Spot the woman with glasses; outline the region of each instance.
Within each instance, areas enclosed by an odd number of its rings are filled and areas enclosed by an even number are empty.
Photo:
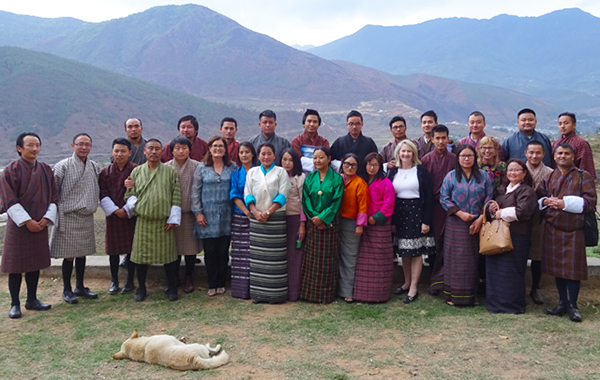
[[[344,190],[340,210],[341,217],[340,230],[340,275],[338,289],[338,295],[343,298],[348,303],[353,302],[356,262],[361,236],[363,232],[363,228],[367,225],[367,216],[369,201],[369,191],[368,186],[362,178],[357,175],[358,167],[358,157],[352,153],[348,153],[341,159],[340,172],[344,181]]]
[[[446,225],[444,235],[444,253],[443,288],[448,304],[452,306],[472,306],[477,305],[476,294],[479,280],[478,276],[479,242],[478,234],[483,220],[482,213],[484,204],[493,197],[493,186],[489,176],[475,165],[476,157],[476,150],[470,145],[460,145],[456,152],[458,162],[455,169],[447,174],[442,184],[440,202],[442,206],[447,212]]]
[[[250,297],[255,302],[282,303],[288,300],[287,255],[286,203],[290,190],[291,184],[286,170],[279,166],[275,166],[275,147],[269,143],[264,143],[259,146],[257,151],[260,165],[249,170],[247,174],[244,195],[247,208],[251,211],[250,232]]]
[[[393,256],[391,219],[394,209],[395,195],[393,186],[390,180],[386,178],[383,170],[385,164],[382,156],[377,153],[369,153],[363,162],[363,170],[366,175],[362,178],[368,183],[369,191],[368,224],[363,230],[358,252],[355,277],[354,294],[354,300],[369,302],[388,302],[392,284],[394,267]]]
[[[488,217],[505,221],[510,223],[510,228],[513,250],[500,254],[486,257],[486,307],[489,312],[496,313],[521,314],[525,312],[526,302],[525,278],[531,239],[532,217],[537,207],[537,197],[532,187],[533,181],[525,163],[519,159],[511,159],[508,163],[506,173],[503,177],[503,184],[495,191],[498,205],[492,204],[489,208]]]
[[[418,283],[422,269],[422,255],[432,255],[435,251],[435,240],[430,227],[433,213],[433,185],[426,167],[422,165],[418,157],[417,147],[410,140],[404,140],[396,146],[395,157],[396,166],[389,171],[388,177],[392,182],[395,193],[394,223],[396,230],[395,240],[398,249],[398,253],[402,260],[402,267],[404,275],[404,284],[394,293],[399,294],[408,293],[402,302],[409,304],[418,298]]]
[[[300,299],[310,302],[327,304],[332,302],[336,294],[339,265],[339,213],[344,187],[344,180],[330,166],[332,156],[329,148],[322,146],[315,149],[313,153],[313,163],[316,170],[307,175],[303,185],[302,208],[306,218],[306,234],[302,259]]]
[[[233,207],[230,200],[231,178],[232,174],[237,168],[236,164],[230,161],[225,140],[219,136],[213,136],[208,143],[208,151],[205,156],[204,161],[199,164],[195,170],[192,188],[191,210],[196,216],[195,236],[202,239],[205,255],[205,263],[208,280],[208,296],[225,293],[225,286],[229,256],[229,248],[231,237],[231,222]]]
[[[499,160],[499,153],[500,145],[497,139],[492,136],[484,136],[480,141],[477,151],[477,163],[479,167],[487,172],[493,184],[494,189],[496,189],[502,184],[502,175],[507,166],[505,162]]]

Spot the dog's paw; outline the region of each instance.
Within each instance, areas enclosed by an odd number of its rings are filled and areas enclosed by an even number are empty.
[[[185,344],[187,343],[187,340],[185,336],[181,336],[183,337],[178,338],[179,341]]]
[[[218,344],[213,348],[211,348],[209,343],[207,343],[206,346],[208,349],[210,356],[212,356],[220,353],[222,348],[220,344]]]

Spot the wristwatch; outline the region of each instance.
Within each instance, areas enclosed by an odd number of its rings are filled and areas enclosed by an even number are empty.
[[[271,214],[269,210],[267,210],[266,213],[269,217]]]

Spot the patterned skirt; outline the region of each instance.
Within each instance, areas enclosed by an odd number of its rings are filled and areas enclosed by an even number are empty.
[[[444,294],[447,300],[451,301],[456,305],[473,305],[474,303],[479,281],[478,269],[479,257],[479,234],[469,235],[469,228],[472,222],[465,222],[455,215],[452,215],[447,218],[444,236],[444,253],[443,280],[443,286]]]
[[[65,214],[59,212],[58,223],[52,228],[50,240],[50,256],[53,258],[74,258],[96,254],[94,219],[93,214],[83,214],[76,212],[72,212]]]
[[[231,253],[231,294],[233,298],[250,299],[249,285],[250,271],[249,257],[250,253],[249,249],[250,241],[250,222],[245,214],[234,212],[232,220]]]
[[[435,240],[431,229],[427,234],[421,234],[422,219],[421,214],[421,201],[419,198],[415,199],[404,199],[396,198],[394,214],[394,223],[396,227],[396,234],[394,243],[398,248],[397,252],[400,257],[415,257],[423,255],[429,255],[435,253]]]
[[[382,225],[377,224],[365,226],[361,239],[357,260],[354,289],[354,299],[359,301],[370,302],[385,302],[389,300],[392,285],[394,268],[394,255],[392,247],[391,229],[391,222],[389,221]]]
[[[339,232],[339,215],[332,224],[332,227],[328,227],[323,230],[318,229],[309,219],[306,223],[306,235],[302,261],[301,276],[301,284],[300,299],[310,302],[319,303],[331,303],[334,299],[336,294],[339,265],[339,245],[340,241]]]
[[[287,252],[288,274],[288,299],[293,302],[299,300],[300,286],[300,279],[302,260],[302,248],[296,248],[298,230],[300,225],[300,215],[287,215]]]
[[[6,228],[4,242],[4,250],[1,256],[1,271],[5,273],[16,274],[31,272],[46,268],[50,266],[50,254],[48,242],[48,227],[37,233],[33,233],[28,230],[26,226],[19,227],[8,217]]]
[[[137,218],[131,257],[131,261],[137,264],[165,264],[174,262],[177,258],[174,230],[165,231],[166,218],[156,219],[152,219],[139,216]]]
[[[287,242],[286,219],[285,211],[278,210],[270,216],[266,222],[259,223],[253,216],[250,222],[250,254],[249,258],[250,266],[250,298],[259,302],[279,303],[286,302],[288,298],[287,253]]]
[[[136,218],[126,219],[119,218],[116,214],[111,214],[106,220],[105,245],[105,253],[108,255],[114,255],[129,254],[131,253],[135,229]]]

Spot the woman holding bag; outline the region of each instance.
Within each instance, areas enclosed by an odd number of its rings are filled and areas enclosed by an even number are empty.
[[[491,203],[489,209],[488,216],[494,219],[503,220],[510,223],[510,233],[513,246],[513,250],[503,253],[486,257],[486,307],[489,312],[494,313],[519,314],[524,313],[526,308],[526,298],[525,279],[528,255],[530,250],[532,222],[532,217],[537,206],[537,197],[532,187],[533,181],[525,163],[519,159],[511,159],[508,163],[506,172],[503,178],[503,182],[496,191],[495,197],[497,204]]]

